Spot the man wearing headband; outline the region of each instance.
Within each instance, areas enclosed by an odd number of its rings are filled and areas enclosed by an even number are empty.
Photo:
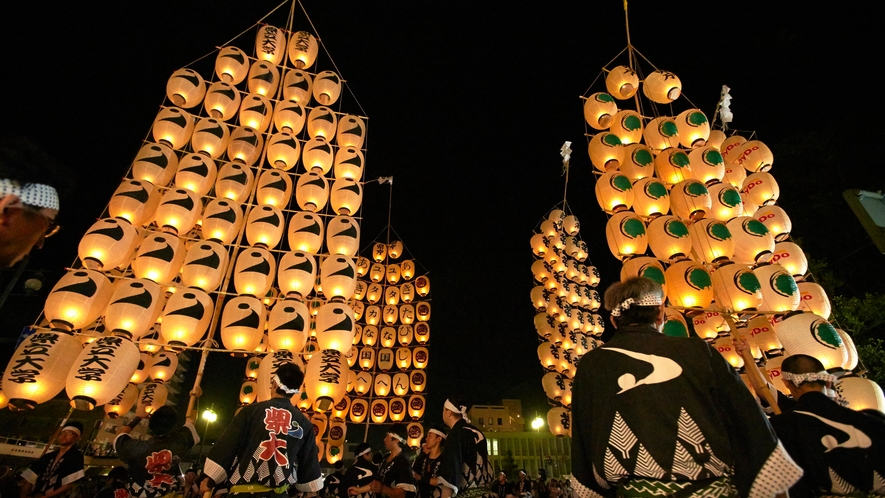
[[[230,484],[229,493],[259,497],[277,497],[281,494],[285,494],[291,485],[301,492],[316,493],[324,486],[319,464],[318,450],[313,434],[313,425],[290,401],[303,383],[304,375],[300,368],[292,363],[282,363],[272,376],[270,383],[272,398],[243,407],[209,452],[203,471],[208,478],[201,485],[201,494],[205,494],[209,489],[226,482]]]
[[[424,447],[426,450],[426,457],[420,460],[420,467],[416,470],[418,486],[418,494],[419,498],[441,498],[441,489],[437,477],[441,461],[440,456],[447,437],[441,426],[434,426],[428,430]],[[416,459],[417,464],[420,459]]]
[[[483,496],[491,496],[491,486],[493,482],[493,471],[488,456],[487,441],[483,433],[469,422],[466,405],[458,398],[451,397],[444,402],[443,421],[451,429],[447,435],[445,447],[440,458],[441,462],[436,481],[441,485],[441,498],[449,498],[456,495],[471,498]]]
[[[352,488],[357,489],[365,489],[365,491],[354,495],[357,498],[368,498],[371,492],[368,485],[377,477],[377,467],[373,462],[373,454],[371,446],[367,443],[363,442],[358,444],[355,450],[355,461],[347,471],[339,488],[338,498],[348,498],[348,490]]]
[[[82,436],[83,430],[83,424],[78,421],[68,421],[60,432],[56,440],[59,449],[45,454],[21,474],[23,481],[20,496],[60,497],[67,496],[76,481],[84,477],[84,464],[83,455],[75,446]]]
[[[384,445],[388,452],[378,469],[377,477],[368,486],[368,490],[373,491],[373,498],[416,498],[416,488],[409,461],[404,451],[407,435],[406,428],[403,424],[395,423],[389,426],[384,441]],[[350,488],[347,493],[351,496],[364,493],[366,486],[359,488]]]
[[[605,496],[704,496],[709,498],[740,496],[772,496],[786,491],[803,473],[779,443],[760,408],[735,371],[716,350],[700,339],[668,337],[661,333],[665,319],[663,292],[659,284],[647,278],[634,277],[608,287],[604,300],[616,332],[608,343],[585,354],[577,367],[572,386],[572,470],[576,495],[582,498]]]
[[[333,466],[335,470],[325,478],[322,493],[321,491],[320,496],[331,498],[337,497],[339,495],[342,482],[344,478],[343,465],[343,461],[340,460],[335,462]]]
[[[0,268],[9,268],[29,254],[34,247],[41,248],[46,238],[54,234],[58,228],[55,222],[59,209],[59,197],[56,188],[49,184],[57,181],[57,172],[48,157],[35,146],[26,140],[3,139],[0,143]]]
[[[151,414],[148,422],[149,440],[134,439],[129,433],[142,421],[141,417],[135,417],[128,425],[120,427],[113,444],[119,457],[129,468],[129,493],[134,498],[157,498],[179,490],[180,484],[179,479],[181,475],[180,462],[200,440],[191,417],[186,418],[184,426],[177,427],[178,413],[173,406],[161,406]]]
[[[825,371],[822,362],[811,356],[798,354],[787,357],[782,364],[782,379],[796,402],[793,411],[772,417],[771,423],[784,446],[805,472],[801,480],[790,489],[790,496],[810,496],[822,494],[885,494],[885,423],[881,420],[839,405],[827,396],[826,391],[832,389],[835,377]]]

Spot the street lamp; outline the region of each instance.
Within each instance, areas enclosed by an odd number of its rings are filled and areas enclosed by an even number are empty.
[[[531,427],[538,432],[539,432],[540,427],[541,429],[544,425],[544,421],[541,417],[537,417],[533,419],[531,423]]]
[[[208,429],[209,424],[215,422],[218,416],[214,409],[214,404],[213,407],[205,410],[202,414],[202,417],[206,422],[203,433],[200,443],[200,449],[198,453],[197,460],[197,464],[199,461],[202,456],[202,452]]]
[[[539,469],[544,466],[544,462],[542,453],[542,449],[539,435],[540,433],[540,429],[544,426],[545,422],[543,418],[536,416],[531,422],[531,426],[536,432],[536,442],[539,458],[540,456],[540,462]]]

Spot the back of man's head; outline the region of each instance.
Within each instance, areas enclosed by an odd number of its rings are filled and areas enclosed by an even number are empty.
[[[279,382],[284,385],[288,389],[300,389],[304,380],[304,374],[300,368],[294,363],[283,363],[277,370],[275,375],[279,378]],[[288,393],[281,387],[277,387],[277,394],[287,395]]]
[[[797,354],[786,357],[783,361],[781,367],[782,372],[793,374],[810,374],[825,371],[823,364],[815,357],[803,354]],[[824,386],[825,382],[820,381],[815,381]]]
[[[604,295],[604,302],[605,308],[612,312],[612,320],[617,324],[653,324],[658,317],[664,296],[660,284],[650,279],[642,277],[632,277],[622,282],[617,282],[608,287]]]
[[[120,466],[116,466],[107,474],[107,478],[109,478],[118,481],[128,481],[128,471],[126,467]]]
[[[177,410],[171,406],[165,405],[152,412],[148,425],[151,433],[157,437],[161,437],[170,433],[175,427],[178,416]]]

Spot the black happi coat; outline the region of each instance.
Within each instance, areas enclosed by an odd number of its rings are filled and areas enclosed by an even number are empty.
[[[340,492],[342,483],[344,478],[344,472],[337,470],[325,478],[322,496],[338,496]]]
[[[442,460],[441,455],[435,458],[423,454],[425,458],[416,458],[416,464],[418,464],[420,459],[420,469],[416,470],[420,477],[418,480],[418,492],[419,498],[441,498],[441,489],[439,485],[434,486],[430,483],[431,479],[437,477]]]
[[[361,487],[367,485],[377,478],[378,468],[370,461],[366,461],[363,457],[358,457],[354,464],[349,467],[345,473],[339,488],[338,498],[349,498],[348,491],[349,487]],[[372,493],[368,492],[363,494],[357,495],[353,498],[366,498]]]
[[[416,498],[416,492],[415,482],[410,463],[404,452],[402,451],[389,461],[386,457],[379,467],[377,480],[379,480],[384,486],[403,489],[406,493],[406,498]],[[374,498],[383,498],[382,493],[374,493]]]
[[[758,486],[780,485],[784,489],[797,479],[800,472],[784,455],[772,430],[761,410],[735,371],[720,354],[700,339],[666,337],[649,325],[620,326],[613,340],[583,356],[573,380],[572,423],[572,472],[581,485],[600,495],[613,496],[619,482],[639,478],[667,481],[711,481],[734,472],[733,480],[742,496],[749,495],[759,474],[764,466],[766,478]],[[767,479],[772,473],[781,477]]]
[[[22,472],[21,477],[33,485],[32,493],[44,494],[50,491],[55,490],[67,484],[72,483],[85,476],[83,454],[75,447],[70,447],[56,463],[55,460],[59,453],[58,449],[44,455]]]
[[[528,477],[522,481],[517,480],[513,485],[513,494],[519,496],[525,493],[531,493],[533,483]]]
[[[137,440],[129,434],[119,434],[114,441],[114,448],[120,459],[127,465],[129,472],[129,491],[134,498],[152,498],[165,495],[178,489],[181,474],[180,461],[199,440],[193,425],[188,421],[184,426],[160,438],[153,437],[147,440]]]
[[[226,481],[232,485],[253,483],[275,488],[288,484],[303,492],[317,492],[324,486],[318,459],[318,450],[314,439],[312,424],[287,398],[273,398],[266,401],[254,403],[243,408],[236,416],[210,451],[203,471],[219,485]]]
[[[505,480],[502,484],[498,479],[492,484],[492,492],[498,495],[499,498],[506,498],[507,495],[512,493],[513,485],[509,482]]]
[[[481,431],[461,418],[452,428],[447,435],[444,449],[440,458],[441,462],[437,475],[441,485],[452,488],[455,493],[461,490],[473,487],[490,486],[493,482],[492,468],[488,458],[487,440]]]
[[[778,436],[789,453],[804,470],[803,478],[790,489],[790,496],[810,496],[816,493],[848,494],[855,492],[885,494],[885,422],[867,415],[839,405],[820,392],[807,392],[801,396],[792,411],[772,418],[771,422]]]

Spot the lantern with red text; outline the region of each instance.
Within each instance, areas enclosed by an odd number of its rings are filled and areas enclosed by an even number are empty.
[[[695,315],[692,319],[692,324],[696,335],[702,339],[714,339],[730,330],[726,321],[720,313],[708,311]]]
[[[746,195],[749,200],[754,204],[761,207],[775,202],[779,197],[780,192],[779,187],[773,176],[769,173],[765,172],[758,172],[747,176],[742,185],[741,193]]]
[[[710,345],[719,352],[728,363],[735,369],[739,369],[744,367],[744,361],[741,355],[738,354],[733,344],[733,339],[729,336],[725,336],[717,339]]]
[[[784,210],[778,206],[774,205],[761,206],[754,214],[754,217],[765,225],[772,234],[776,241],[783,241],[788,237],[792,228],[792,224],[790,219]]]
[[[192,346],[198,342],[206,332],[214,310],[213,300],[204,292],[197,289],[188,289],[183,292],[176,292],[169,298],[163,311],[160,331],[165,341],[171,345],[177,345]]]
[[[802,282],[798,284],[798,290],[801,297],[798,309],[805,311],[809,311],[825,318],[831,317],[831,303],[823,287],[816,283],[810,282]]]
[[[32,409],[38,404],[48,401],[57,395],[65,385],[65,380],[82,349],[80,341],[71,335],[66,333],[39,330],[26,338],[16,350],[6,368],[2,379],[3,393],[8,397],[10,405],[18,409]]]
[[[51,290],[45,302],[44,311],[45,316],[53,328],[69,331],[82,328],[94,321],[101,315],[113,293],[113,285],[105,275],[96,271],[80,269],[72,269],[67,272]]]
[[[783,346],[778,339],[775,329],[766,316],[757,316],[747,322],[746,330],[760,349],[767,353],[783,351]]]
[[[799,246],[791,242],[779,242],[775,244],[774,253],[770,259],[771,263],[777,263],[781,265],[794,276],[794,278],[798,281],[803,279],[808,270],[808,263],[803,251]]]
[[[86,346],[77,357],[68,373],[65,385],[67,394],[71,401],[71,406],[81,410],[91,410],[96,406],[102,405],[115,398],[124,388],[139,364],[139,350],[132,342],[121,337],[102,337]]]

